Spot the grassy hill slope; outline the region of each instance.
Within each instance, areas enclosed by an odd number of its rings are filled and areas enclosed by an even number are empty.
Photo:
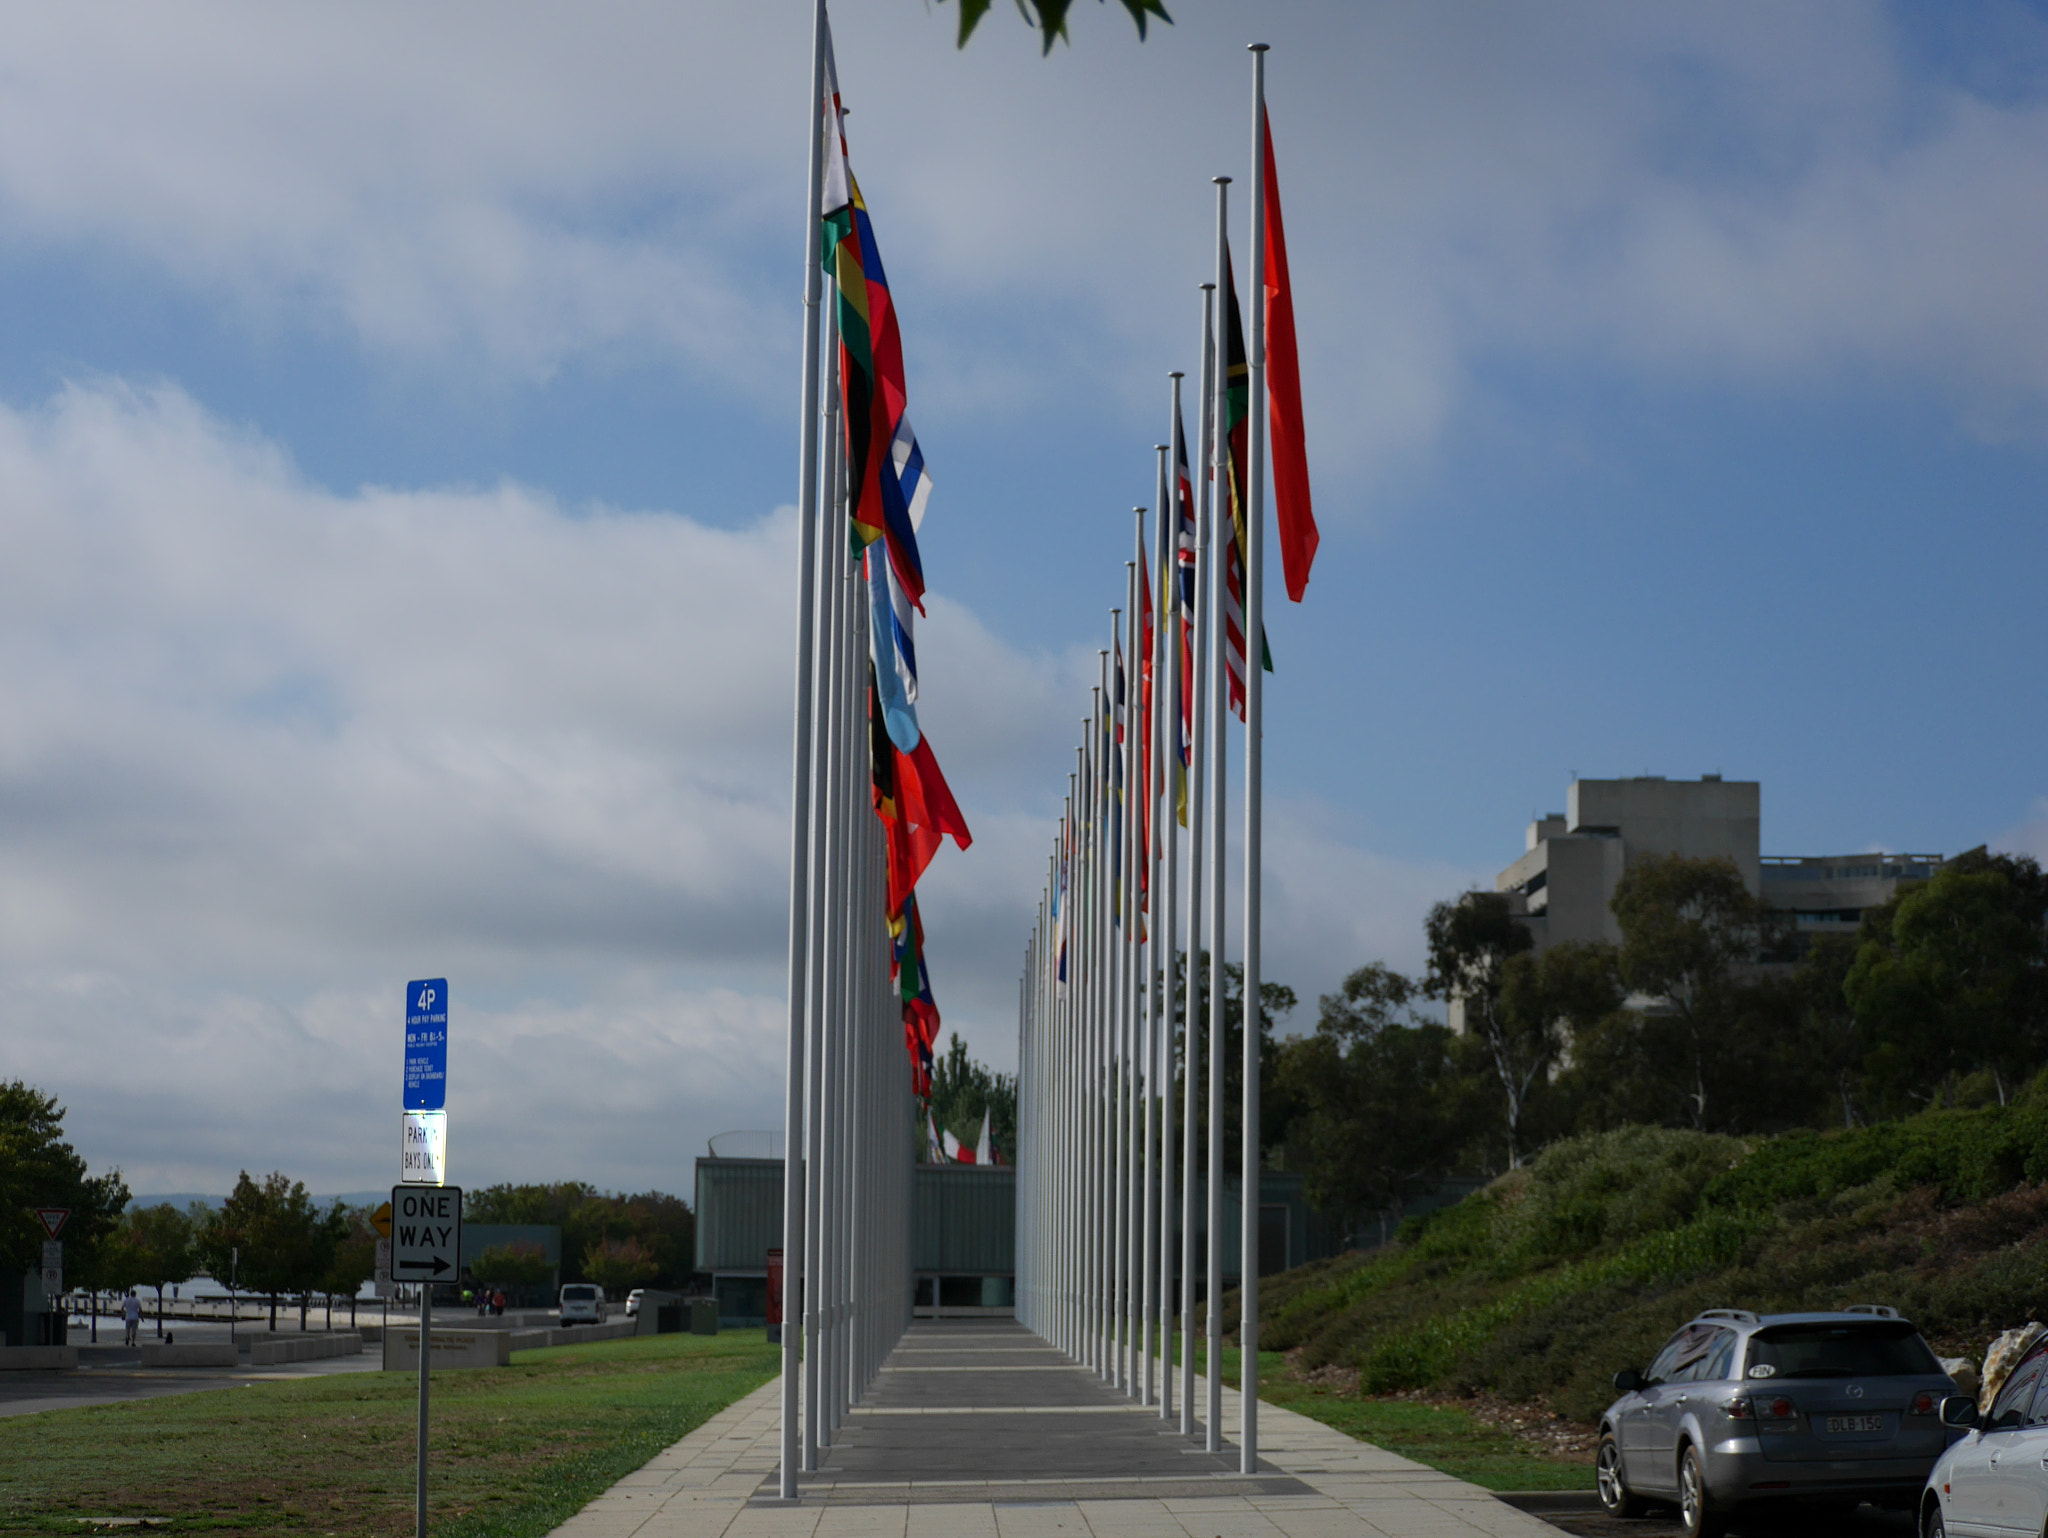
[[[1915,1320],[1939,1352],[1978,1358],[1996,1331],[2048,1312],[2048,1107],[2030,1106],[1941,1112],[1867,1128],[1750,1141],[1641,1126],[1566,1141],[1458,1205],[1407,1226],[1395,1245],[1307,1266],[1262,1283],[1263,1348],[1288,1353],[1298,1374],[1333,1365],[1357,1370],[1365,1394],[1417,1389],[1491,1393],[1541,1403],[1573,1419],[1592,1419],[1612,1399],[1611,1374],[1647,1362],[1673,1329],[1699,1308],[1827,1309],[1853,1302],[1890,1303]]]

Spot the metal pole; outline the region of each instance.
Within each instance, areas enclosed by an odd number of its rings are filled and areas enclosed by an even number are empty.
[[[825,0],[815,0],[808,121],[809,148],[804,229],[803,350],[799,464],[799,599],[794,722],[790,910],[787,967],[787,1019],[783,1198],[784,1318],[781,1346],[782,1391],[780,1412],[779,1491],[783,1499],[796,1498],[798,1464],[799,1330],[791,1317],[787,1294],[793,1277],[801,1285],[803,1246],[802,1176],[796,1148],[802,1132],[806,1010],[805,971],[809,951],[811,735],[819,366],[817,315],[821,294],[821,254],[818,230],[822,193]]]
[[[431,1282],[423,1281],[421,1285],[420,1316],[418,1421],[416,1443],[416,1538],[426,1538],[428,1529],[427,1500],[430,1362],[431,1356]]]
[[[1178,866],[1174,787],[1178,783],[1180,651],[1175,639],[1179,623],[1177,543],[1180,508],[1177,469],[1172,462],[1173,444],[1161,445],[1156,550],[1157,590],[1154,665],[1154,786],[1151,793],[1160,850],[1154,859],[1154,919],[1148,987],[1154,991],[1157,1045],[1151,1063],[1157,1077],[1160,1124],[1158,1149],[1160,1180],[1153,1221],[1157,1234],[1156,1292],[1161,1366],[1159,1402],[1162,1419],[1172,1419],[1174,1364],[1174,1307],[1175,1131],[1173,1013]],[[1171,374],[1172,408],[1177,426],[1180,373]]]
[[[1182,1235],[1182,1392],[1181,1433],[1191,1436],[1195,1428],[1195,1200],[1198,1148],[1197,1083],[1203,1058],[1200,1002],[1202,941],[1206,699],[1203,684],[1206,677],[1208,545],[1212,486],[1210,475],[1210,386],[1213,367],[1213,284],[1204,284],[1201,365],[1196,387],[1198,427],[1195,461],[1196,523],[1193,533],[1193,608],[1187,686],[1191,693],[1189,714],[1188,829],[1189,853],[1187,939],[1183,988],[1185,1027]]]
[[[1133,921],[1131,941],[1138,995],[1133,1019],[1139,1039],[1133,1085],[1143,1098],[1142,1119],[1134,1115],[1134,1129],[1143,1138],[1134,1239],[1141,1252],[1136,1277],[1139,1295],[1134,1304],[1140,1404],[1154,1403],[1153,1347],[1157,1316],[1155,1277],[1158,1252],[1156,1217],[1157,1051],[1156,991],[1153,985],[1157,914],[1156,811],[1154,788],[1161,765],[1152,745],[1156,739],[1157,697],[1162,678],[1153,660],[1164,619],[1154,603],[1153,637],[1148,642],[1139,626],[1132,629],[1135,711],[1132,750],[1139,769],[1133,783],[1132,810],[1139,857],[1133,862]],[[1142,558],[1145,542],[1145,510],[1138,509],[1136,536],[1141,557],[1134,574],[1147,587],[1146,602],[1153,599],[1148,563]]]
[[[1211,667],[1213,738],[1210,748],[1210,852],[1211,872],[1208,1018],[1211,1034],[1207,1160],[1208,1250],[1206,1314],[1207,1404],[1206,1451],[1222,1451],[1222,1348],[1224,1077],[1224,1051],[1227,1045],[1224,960],[1227,847],[1225,837],[1228,693],[1227,555],[1230,482],[1227,421],[1228,353],[1220,346],[1215,349],[1215,373],[1211,384],[1213,501],[1217,516],[1212,518]],[[1229,279],[1227,239],[1227,177],[1217,177],[1217,272],[1220,305]]]
[[[1136,878],[1135,693],[1137,686],[1134,645],[1127,645],[1120,630],[1118,665],[1123,688],[1113,705],[1118,735],[1118,806],[1116,978],[1116,1122],[1115,1247],[1116,1383],[1135,1398],[1136,1296],[1133,1215],[1133,1114],[1136,1109],[1133,1089],[1135,977]],[[1127,561],[1127,609],[1133,633],[1137,627],[1136,563]]]
[[[1259,1051],[1263,642],[1263,517],[1265,422],[1264,174],[1261,135],[1266,44],[1253,44],[1254,100],[1252,162],[1250,281],[1247,513],[1245,568],[1246,700],[1247,704],[1243,974],[1244,1035],[1241,1248],[1241,1473],[1254,1474],[1257,1462],[1257,1397],[1260,1074]]]

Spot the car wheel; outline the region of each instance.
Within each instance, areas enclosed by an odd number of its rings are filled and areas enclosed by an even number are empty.
[[[1938,1502],[1930,1505],[1922,1530],[1923,1538],[1945,1538],[1945,1525],[1942,1512]]]
[[[1681,1453],[1678,1475],[1681,1520],[1687,1538],[1721,1538],[1726,1529],[1726,1517],[1712,1503],[1704,1478],[1697,1449],[1689,1445]]]
[[[1605,1433],[1600,1440],[1596,1470],[1599,1499],[1604,1510],[1614,1517],[1632,1518],[1642,1516],[1647,1508],[1645,1502],[1630,1492],[1623,1478],[1619,1448],[1613,1435]]]

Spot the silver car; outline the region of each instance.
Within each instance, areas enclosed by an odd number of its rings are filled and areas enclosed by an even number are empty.
[[[1940,1409],[1941,1420],[1956,1428],[1961,1438],[1948,1448],[1932,1470],[1921,1502],[1920,1525],[1924,1538],[2040,1538],[2048,1524],[2048,1337],[2041,1339],[2017,1362],[1986,1412],[1980,1417],[1975,1399],[1959,1396],[1945,1400]]]
[[[1604,1509],[1617,1516],[1640,1515],[1650,1499],[1677,1503],[1689,1538],[1717,1538],[1737,1511],[1769,1504],[1814,1501],[1846,1507],[1865,1501],[1911,1509],[1938,1457],[1954,1435],[1937,1412],[1955,1387],[1913,1325],[1888,1307],[1857,1305],[1836,1313],[1760,1314],[1730,1309],[1704,1310],[1675,1334],[1645,1371],[1625,1370],[1614,1377],[1621,1395],[1602,1415],[1597,1484]]]

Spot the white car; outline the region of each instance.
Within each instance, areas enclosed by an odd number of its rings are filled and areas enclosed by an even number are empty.
[[[1961,1395],[1942,1400],[1940,1420],[1963,1433],[1937,1460],[1923,1493],[1919,1524],[1925,1538],[2040,1538],[2048,1524],[2048,1380],[2048,1337],[2041,1339],[2015,1366],[1986,1413],[1979,1413],[1975,1399]]]
[[[601,1324],[603,1319],[603,1296],[601,1288],[593,1284],[572,1284],[562,1286],[559,1296],[560,1324],[565,1327],[580,1324]]]
[[[630,1318],[637,1318],[641,1299],[643,1295],[644,1289],[636,1288],[630,1291],[625,1303],[625,1315]]]

